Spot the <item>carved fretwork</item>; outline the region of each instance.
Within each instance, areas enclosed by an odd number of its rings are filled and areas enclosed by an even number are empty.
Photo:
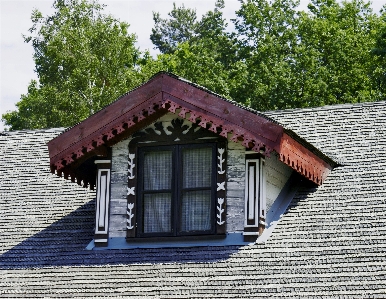
[[[190,143],[195,141],[206,140],[209,138],[213,139],[217,139],[221,138],[219,135],[204,129],[197,124],[193,123],[190,125],[184,124],[184,120],[178,118],[171,120],[171,125],[165,125],[161,122],[154,123],[154,128],[150,127],[138,132],[133,135],[133,139],[132,143],[138,144],[144,142],[155,142],[171,144],[172,143],[184,143],[188,142]]]

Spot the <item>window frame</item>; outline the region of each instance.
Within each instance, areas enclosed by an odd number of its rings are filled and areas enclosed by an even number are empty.
[[[213,142],[197,143],[182,143],[170,145],[138,146],[138,174],[137,191],[137,211],[138,215],[137,222],[137,237],[143,238],[150,237],[176,237],[202,235],[211,235],[216,233],[215,219],[216,193],[216,178],[215,174],[217,170],[216,165],[216,154],[217,148],[216,143]],[[202,190],[210,190],[211,197],[210,226],[210,230],[182,231],[181,227],[182,205],[183,191],[187,191]],[[183,178],[182,155],[184,149],[193,149],[196,148],[210,148],[212,161],[211,170],[211,187],[183,188]],[[162,192],[156,192],[157,190],[143,190],[144,168],[143,169],[144,160],[144,154],[147,152],[157,152],[155,151],[170,150],[172,153],[172,168],[171,189],[159,190]],[[144,232],[144,206],[144,195],[154,193],[171,193],[171,232],[160,232],[148,233]]]
[[[227,146],[227,139],[197,125],[193,123],[189,126],[184,124],[184,120],[177,118],[171,121],[153,123],[153,126],[133,134],[132,139],[129,143],[128,177],[126,241],[131,242],[151,240],[185,240],[213,238],[221,238],[225,237],[226,231],[226,192]],[[202,147],[206,144],[212,144],[212,191],[212,209],[211,214],[212,220],[211,229],[202,234],[201,231],[189,233],[180,233],[175,235],[159,233],[141,233],[142,226],[139,222],[142,211],[139,207],[139,196],[141,191],[138,187],[140,173],[142,166],[139,165],[139,154],[142,149],[147,147],[160,148],[166,148],[171,146],[190,147]],[[174,216],[172,221],[175,221]]]

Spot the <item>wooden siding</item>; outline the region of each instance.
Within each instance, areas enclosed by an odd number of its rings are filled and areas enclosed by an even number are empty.
[[[281,162],[277,154],[272,153],[270,157],[265,160],[266,187],[266,211],[268,212],[272,206],[272,205],[277,198],[280,192],[283,188],[285,184],[288,180],[293,170],[288,166]]]
[[[227,232],[238,232],[242,233],[244,229],[244,200],[245,178],[245,148],[241,144],[230,141],[228,141],[228,153],[227,186]]]
[[[110,219],[110,228],[109,237],[126,237],[126,226],[127,184],[128,156],[128,145],[131,139],[131,137],[116,144],[112,148],[111,182]]]

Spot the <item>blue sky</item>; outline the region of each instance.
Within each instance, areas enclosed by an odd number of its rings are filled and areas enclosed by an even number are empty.
[[[25,44],[21,34],[27,34],[31,25],[30,16],[33,9],[36,8],[41,11],[45,16],[53,12],[52,7],[53,0],[0,0],[0,39],[1,43],[0,52],[0,115],[8,111],[17,109],[14,104],[20,100],[20,95],[26,93],[29,80],[38,78],[34,72],[34,65],[32,57],[33,52],[30,44]],[[131,31],[137,35],[137,46],[142,50],[149,49],[154,56],[157,52],[153,50],[153,46],[149,38],[153,26],[152,11],[160,12],[162,17],[166,17],[168,12],[172,9],[174,1],[179,7],[183,2],[185,7],[196,8],[198,16],[213,8],[216,0],[187,0],[183,1],[163,0],[99,0],[99,2],[107,5],[104,11],[113,15],[119,19],[128,22],[131,26]],[[239,2],[236,0],[225,0],[225,6],[224,15],[228,20],[234,17],[234,12],[239,8]],[[373,0],[373,9],[378,12],[385,1]],[[301,8],[305,8],[309,0],[301,0]],[[0,121],[0,131],[4,130],[4,125]]]

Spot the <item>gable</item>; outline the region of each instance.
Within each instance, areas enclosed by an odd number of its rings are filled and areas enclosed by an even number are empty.
[[[106,158],[109,154],[109,147],[124,139],[153,122],[168,112],[173,113],[223,137],[229,137],[232,141],[241,143],[244,147],[267,156],[274,151],[279,155],[281,161],[286,164],[306,178],[317,184],[321,184],[331,170],[336,164],[313,146],[292,132],[271,119],[257,112],[243,107],[173,75],[165,73],[159,73],[143,85],[123,96],[108,106],[49,142],[50,163],[52,172],[83,184],[92,188],[95,184],[95,173],[88,173],[82,165],[88,159],[98,156]]]

